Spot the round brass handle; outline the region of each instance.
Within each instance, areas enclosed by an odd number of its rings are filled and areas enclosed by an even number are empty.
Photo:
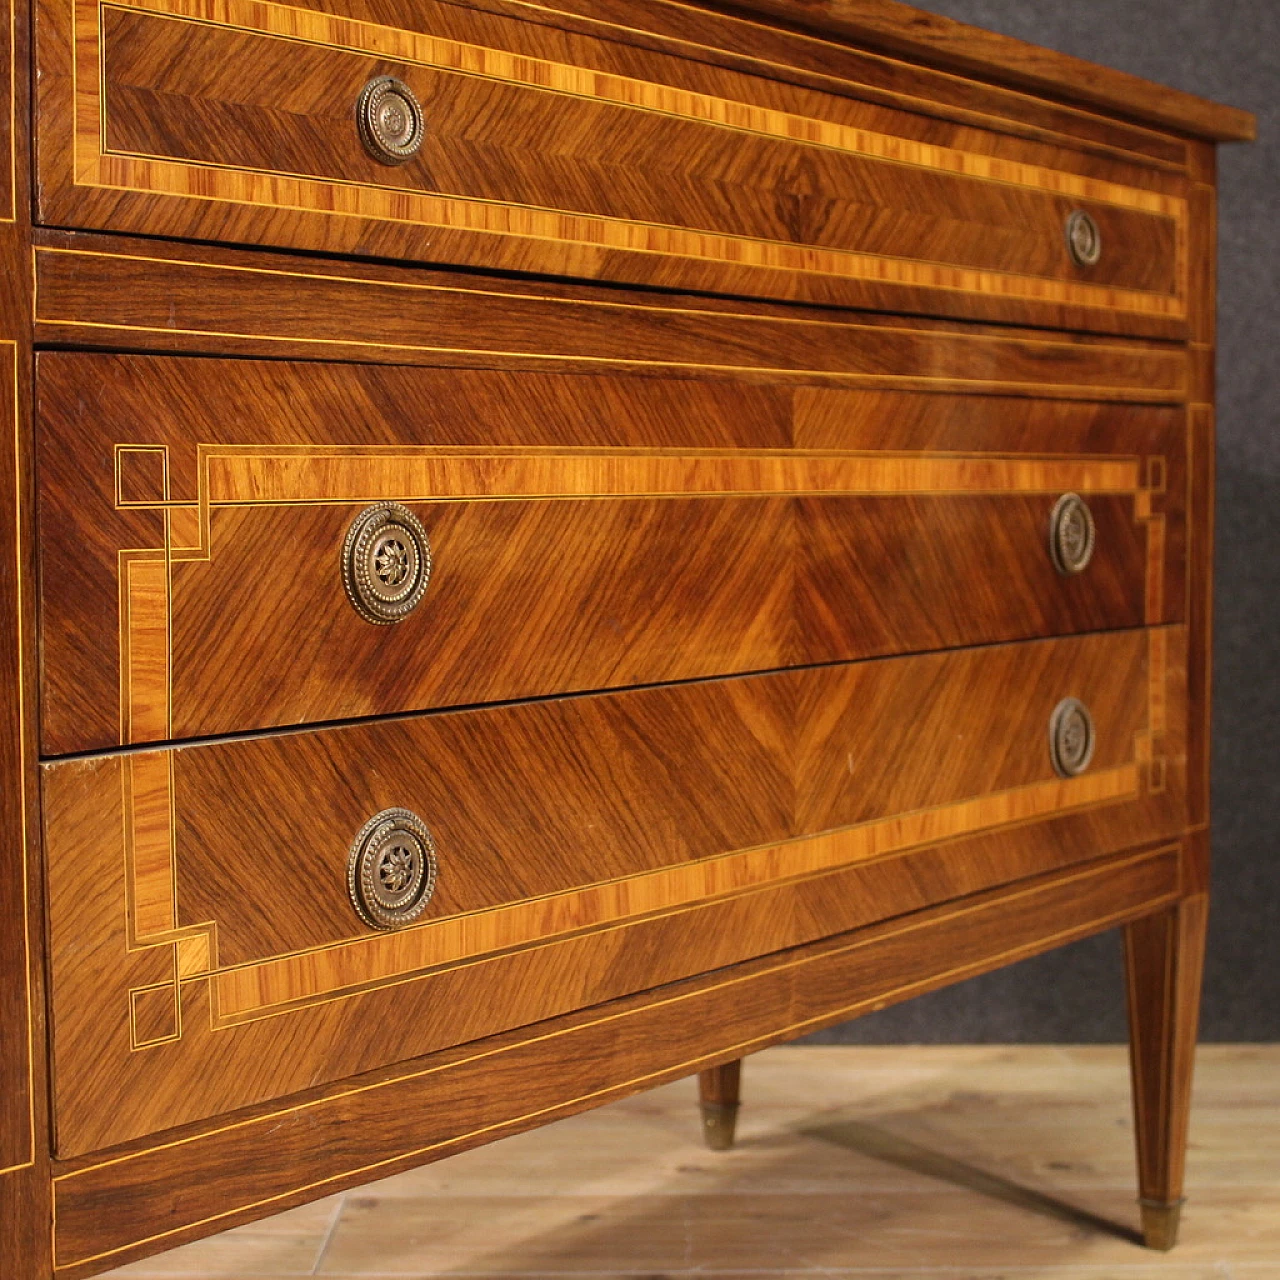
[[[399,165],[411,159],[420,149],[425,133],[424,115],[418,100],[406,84],[390,75],[371,79],[360,93],[356,107],[357,126],[362,143],[373,158],[386,165]]]
[[[1049,730],[1050,755],[1054,770],[1060,777],[1071,778],[1083,773],[1091,764],[1096,744],[1096,735],[1092,717],[1086,705],[1078,699],[1069,697],[1062,700],[1055,708],[1050,717]]]
[[[419,604],[425,594],[432,570],[432,557],[426,530],[414,514],[399,503],[382,503],[367,508],[358,515],[349,528],[344,541],[341,564],[343,583],[352,606],[368,622],[387,625],[401,621]]]
[[[434,891],[438,870],[435,841],[425,823],[412,811],[401,808],[389,808],[378,813],[363,826],[350,847],[347,876],[350,899],[359,917],[371,927],[387,930],[405,927],[417,919],[425,909]]]
[[[1100,230],[1094,218],[1084,210],[1074,210],[1067,217],[1065,227],[1066,242],[1073,262],[1079,267],[1086,268],[1096,266],[1100,259],[1102,246]]]
[[[1058,499],[1051,513],[1049,529],[1049,551],[1054,564],[1060,574],[1068,576],[1082,572],[1091,561],[1095,549],[1096,531],[1093,515],[1086,501],[1075,493],[1066,493]]]

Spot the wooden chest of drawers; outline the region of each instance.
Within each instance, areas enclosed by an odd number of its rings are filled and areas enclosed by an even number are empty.
[[[1249,116],[877,0],[752,0],[731,12],[658,0],[407,0],[33,0],[5,18],[0,323],[14,445],[0,473],[7,527],[0,578],[0,1276],[83,1277],[194,1237],[682,1075],[700,1073],[707,1140],[731,1142],[740,1060],[751,1051],[1110,927],[1125,927],[1142,1218],[1148,1244],[1168,1248],[1176,1234],[1208,889],[1208,720],[1213,472],[1214,143],[1251,136]]]

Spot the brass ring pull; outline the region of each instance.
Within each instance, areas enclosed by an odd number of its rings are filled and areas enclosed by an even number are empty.
[[[402,928],[414,922],[424,911],[434,891],[438,868],[435,842],[428,828],[416,814],[404,808],[389,808],[378,813],[365,824],[350,847],[347,874],[349,896],[356,912],[367,925],[384,930]]]
[[[432,570],[432,557],[426,530],[414,514],[399,503],[381,503],[367,508],[353,521],[344,540],[341,563],[343,583],[350,602],[360,616],[369,622],[386,625],[400,622],[419,604],[425,594]]]
[[[356,106],[357,126],[362,143],[373,158],[386,165],[399,165],[411,159],[420,149],[425,133],[424,113],[415,96],[406,84],[394,77],[382,76],[370,80],[361,91]]]
[[[1096,266],[1101,256],[1101,235],[1100,230],[1094,218],[1084,210],[1074,210],[1068,215],[1065,226],[1066,240],[1070,255],[1074,263],[1081,268],[1090,268]]]
[[[1059,703],[1050,717],[1049,732],[1050,755],[1054,770],[1060,777],[1071,778],[1083,773],[1091,764],[1096,744],[1096,735],[1092,717],[1086,705],[1078,699],[1068,697]]]
[[[1095,549],[1096,531],[1093,515],[1086,501],[1075,493],[1066,493],[1059,498],[1052,511],[1049,530],[1049,551],[1054,564],[1060,574],[1068,576],[1082,572],[1090,562]]]

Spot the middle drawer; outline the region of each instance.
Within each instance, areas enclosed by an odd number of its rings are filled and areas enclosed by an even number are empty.
[[[49,756],[126,744],[727,674],[1181,620],[1184,553],[1182,415],[1161,408],[718,381],[53,353],[41,356],[38,375],[43,749]],[[1087,567],[1067,573],[1050,533],[1069,507],[1061,537],[1091,540]]]

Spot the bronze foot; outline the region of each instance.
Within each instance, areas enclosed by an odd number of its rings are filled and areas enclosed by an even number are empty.
[[[1160,1251],[1170,1251],[1177,1242],[1181,1210],[1184,1201],[1180,1200],[1170,1203],[1141,1200],[1142,1233],[1146,1247]]]
[[[699,1090],[704,1139],[710,1150],[726,1151],[733,1147],[737,1114],[740,1099],[741,1059],[699,1071]]]
[[[734,1143],[737,1114],[740,1106],[736,1103],[726,1103],[702,1102],[701,1107],[704,1139],[708,1148],[714,1151],[725,1151],[731,1149]]]

